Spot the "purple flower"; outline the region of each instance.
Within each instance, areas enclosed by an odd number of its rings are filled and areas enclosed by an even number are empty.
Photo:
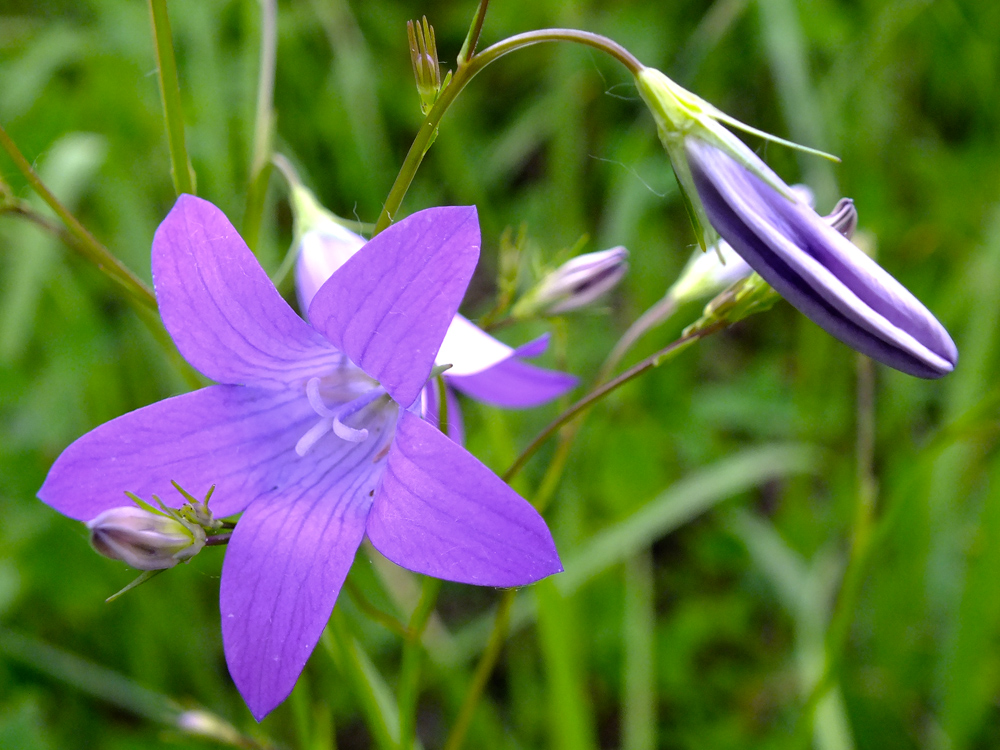
[[[457,313],[449,326],[436,359],[438,365],[452,365],[443,375],[447,384],[474,399],[504,408],[530,408],[547,402],[574,388],[578,379],[566,373],[539,368],[522,360],[543,354],[549,341],[547,335],[514,349],[491,336]],[[295,270],[296,286],[301,309],[307,309],[320,286],[365,244],[364,238],[344,228],[326,216],[310,214],[310,228],[302,233]],[[449,433],[461,443],[461,412],[457,401],[449,388]],[[424,391],[424,416],[435,425],[437,420],[437,392],[431,383]]]
[[[288,695],[325,626],[358,547],[365,535],[388,558],[416,572],[461,582],[503,587],[523,585],[562,570],[552,538],[538,513],[473,456],[412,413],[478,259],[479,231],[474,207],[452,207],[424,210],[389,228],[345,263],[318,292],[309,309],[310,327],[281,298],[231,224],[214,205],[183,195],[156,232],[153,244],[153,275],[163,321],[180,351],[201,372],[220,383],[139,409],[101,426],[74,442],[55,462],[38,496],[65,515],[86,521],[121,503],[125,490],[147,497],[157,492],[168,506],[184,500],[170,491],[172,479],[196,496],[216,485],[212,507],[218,517],[241,512],[224,559],[220,595],[223,642],[230,673],[254,716],[260,720]]]
[[[944,327],[910,292],[802,201],[784,196],[768,182],[784,183],[757,158],[753,173],[724,152],[695,136],[685,138],[685,150],[697,192],[713,227],[763,279],[796,308],[836,338],[872,358],[911,375],[926,378],[938,378],[952,371],[958,359],[957,349]],[[767,183],[757,174],[768,176]]]

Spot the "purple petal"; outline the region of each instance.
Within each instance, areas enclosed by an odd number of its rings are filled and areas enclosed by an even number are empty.
[[[460,404],[453,390],[449,386],[446,390],[447,408],[447,434],[452,440],[460,445],[464,445],[464,424]],[[430,381],[424,388],[422,392],[422,404],[421,415],[423,419],[440,430],[440,415],[438,403],[438,391],[436,382]]]
[[[129,504],[124,492],[133,492],[149,502],[155,493],[167,504],[177,507],[184,501],[169,482],[174,481],[197,498],[203,498],[212,485],[217,485],[209,506],[218,517],[241,511],[250,501],[281,482],[299,460],[293,446],[317,419],[304,396],[293,392],[237,386],[213,386],[162,401],[121,416],[100,426],[75,441],[57,458],[37,496],[65,515],[86,522],[108,508]]]
[[[344,472],[331,472],[315,483],[296,486],[254,502],[241,517],[230,540],[223,565],[220,598],[223,643],[230,674],[254,717],[259,721],[288,696],[321,635],[364,534],[365,522],[380,471],[375,471],[369,446],[357,445]]]
[[[524,362],[512,356],[489,369],[476,374],[465,376],[450,376],[445,374],[446,382],[468,396],[483,402],[506,408],[529,408],[543,404],[562,395],[576,386],[577,380],[574,376],[558,371],[546,370]]]
[[[533,508],[472,455],[411,413],[403,412],[400,418],[386,468],[367,525],[367,534],[377,549],[392,561],[411,570],[449,580],[480,585],[506,587],[525,585],[562,570],[556,548],[543,519]]]
[[[478,260],[480,236],[475,207],[446,207],[423,210],[386,229],[346,262],[317,293],[308,311],[311,322],[339,349],[377,381],[405,408],[414,402],[430,374],[438,349],[456,312]]]
[[[152,255],[153,278],[163,321],[183,356],[206,376],[222,383],[278,387],[303,377],[305,373],[336,362],[340,355],[290,308],[280,296],[254,256],[222,212],[211,203],[189,195],[182,195],[155,233]]]
[[[328,434],[250,505],[239,521],[226,551],[220,595],[223,639],[229,670],[255,718],[261,719],[288,695],[323,630],[364,532],[365,522],[383,472],[399,408],[394,405],[362,411],[352,426],[369,431],[368,439],[355,444]]]
[[[539,356],[545,352],[548,346],[551,336],[548,332],[541,336],[514,349],[514,355],[521,358],[533,358]]]
[[[877,264],[825,222],[810,207],[787,200],[723,152],[695,138],[687,138],[686,145],[695,184],[715,229],[780,295],[823,328],[853,348],[906,373],[927,378],[941,377],[952,370],[957,360],[957,350],[946,330],[918,300]]]

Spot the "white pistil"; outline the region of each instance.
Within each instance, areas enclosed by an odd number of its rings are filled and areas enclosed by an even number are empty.
[[[305,456],[315,443],[331,430],[332,426],[331,420],[327,419],[322,419],[302,436],[295,446],[295,451],[299,457]]]

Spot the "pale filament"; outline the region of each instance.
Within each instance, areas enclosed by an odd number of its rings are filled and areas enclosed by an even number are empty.
[[[342,405],[337,409],[330,409],[323,401],[320,391],[321,382],[317,376],[309,380],[306,385],[306,395],[310,405],[321,419],[302,436],[295,446],[296,453],[302,458],[324,435],[331,431],[340,438],[350,442],[359,443],[367,440],[369,433],[367,429],[357,429],[344,424],[344,420],[361,411],[376,400],[386,395],[385,390],[377,386],[369,390],[360,396]]]

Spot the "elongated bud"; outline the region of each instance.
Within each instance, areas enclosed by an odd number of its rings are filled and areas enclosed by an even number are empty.
[[[568,261],[547,275],[513,307],[512,314],[514,318],[527,318],[539,315],[556,315],[587,306],[612,289],[621,281],[628,269],[628,251],[620,246],[608,250],[580,255]]]
[[[206,538],[204,530],[196,524],[189,524],[167,515],[133,506],[123,506],[107,510],[86,524],[91,533],[91,544],[97,552],[112,559],[120,560],[135,568],[142,570],[157,570],[169,568],[197,554],[205,544]]]
[[[442,87],[441,73],[437,53],[435,36],[433,28],[424,16],[420,22],[407,21],[407,30],[411,60],[422,112],[426,115],[434,104]],[[445,78],[446,83],[450,73]]]
[[[721,293],[739,280],[749,276],[754,271],[727,241],[720,240],[706,252],[696,250],[674,284],[667,293],[677,306]],[[852,236],[857,226],[857,212],[851,199],[842,198],[831,213],[822,220],[848,238]],[[812,192],[806,185],[790,185],[790,190],[805,204],[811,207],[814,200]]]
[[[756,171],[749,170],[720,149],[698,138],[690,138],[684,143],[695,183],[710,220],[721,235],[770,286],[822,328],[851,347],[898,370],[923,378],[938,378],[952,371],[959,357],[954,342],[941,324],[913,295],[841,233],[852,232],[858,220],[852,203],[843,200],[826,220],[800,201],[791,201],[770,186],[776,175],[765,181],[756,172],[769,170],[761,161]]]

